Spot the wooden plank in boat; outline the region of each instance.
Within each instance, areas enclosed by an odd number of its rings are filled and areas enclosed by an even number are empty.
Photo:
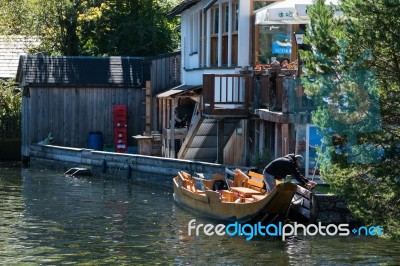
[[[263,189],[264,185],[264,183],[257,181],[253,179],[248,179],[247,184],[249,188],[254,189],[260,191]]]
[[[240,195],[245,197],[253,195],[262,194],[262,192],[249,188],[245,187],[231,187],[231,191],[239,193]]]
[[[262,174],[256,173],[258,172],[249,171],[248,175],[253,179],[257,179],[258,181],[263,182],[264,179]]]

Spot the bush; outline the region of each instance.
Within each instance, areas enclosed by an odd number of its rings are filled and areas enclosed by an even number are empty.
[[[21,115],[22,111],[21,104],[21,94],[13,79],[6,80],[0,80],[0,139],[19,139],[21,136]]]

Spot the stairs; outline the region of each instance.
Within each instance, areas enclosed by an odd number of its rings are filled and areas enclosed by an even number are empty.
[[[218,120],[214,118],[210,118],[202,117],[200,112],[195,107],[195,113],[192,118],[192,122],[190,126],[189,131],[181,148],[178,154],[178,159],[183,159],[214,163],[217,161],[218,143],[218,136],[217,132],[218,126]],[[223,122],[224,124],[224,135],[223,139],[224,141],[223,146],[225,146],[235,129],[237,124],[240,120],[240,118],[224,118]]]

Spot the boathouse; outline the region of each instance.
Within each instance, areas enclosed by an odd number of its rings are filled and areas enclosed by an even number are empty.
[[[16,79],[22,91],[22,157],[29,158],[30,154],[30,144],[39,143],[47,138],[51,134],[52,144],[61,146],[82,148],[87,147],[88,136],[94,132],[100,132],[103,144],[114,144],[113,106],[124,105],[127,109],[127,146],[136,146],[136,140],[131,136],[152,132],[156,126],[151,122],[158,120],[151,117],[158,115],[157,109],[152,109],[153,95],[180,84],[180,53],[174,53],[155,57],[108,57],[42,56],[21,56],[18,67]]]

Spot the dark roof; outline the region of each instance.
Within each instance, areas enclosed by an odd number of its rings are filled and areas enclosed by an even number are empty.
[[[74,86],[119,87],[141,87],[144,82],[144,76],[146,68],[145,57],[119,57],[115,56],[107,57],[64,56],[21,56],[19,62],[16,80],[20,83],[30,86]]]
[[[177,15],[180,14],[187,9],[188,9],[199,2],[201,1],[199,0],[185,0],[170,11],[167,15],[168,18],[172,18]]]

